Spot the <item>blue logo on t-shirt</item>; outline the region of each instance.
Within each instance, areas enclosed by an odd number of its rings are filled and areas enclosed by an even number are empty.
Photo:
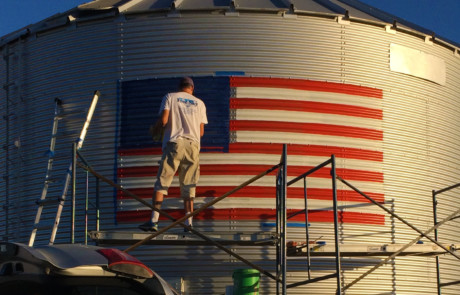
[[[191,105],[196,106],[197,104],[197,102],[191,99],[183,98],[179,97],[178,96],[177,101],[184,104],[188,107],[193,106]]]

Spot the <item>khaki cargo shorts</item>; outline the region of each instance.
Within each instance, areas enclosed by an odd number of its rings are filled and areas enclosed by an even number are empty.
[[[156,183],[155,184],[155,190],[166,195],[168,194],[168,190],[173,180],[174,175],[178,170],[180,186],[181,197],[185,199],[194,198],[196,191],[196,186],[198,182],[200,173],[199,158],[199,144],[194,141],[183,138],[178,140],[175,142],[168,142],[161,159]]]

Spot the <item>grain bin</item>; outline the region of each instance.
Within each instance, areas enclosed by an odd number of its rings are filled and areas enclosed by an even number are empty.
[[[147,130],[157,112],[162,95],[176,87],[178,77],[188,75],[194,77],[197,95],[207,104],[210,123],[206,128],[201,157],[202,172],[196,207],[218,196],[280,160],[281,144],[288,144],[288,176],[293,177],[318,164],[334,153],[337,158],[338,174],[421,229],[428,229],[433,223],[431,191],[459,182],[460,65],[459,46],[421,28],[352,0],[263,1],[116,1],[101,0],[88,3],[3,37],[0,44],[3,58],[0,62],[1,102],[5,123],[0,128],[2,143],[2,211],[0,229],[5,240],[27,242],[45,174],[55,98],[62,100],[63,112],[71,114],[61,122],[56,150],[63,155],[54,162],[56,184],[48,193],[59,195],[62,188],[59,182],[68,165],[71,144],[84,121],[78,114],[86,112],[94,89],[103,93],[81,152],[97,171],[150,201],[160,149],[149,139]],[[183,283],[189,294],[220,294],[231,284],[231,272],[243,265],[212,246],[158,246],[137,248],[134,255],[147,262],[164,277]],[[196,217],[195,228],[213,233],[251,233],[273,231],[275,175],[270,175]],[[389,244],[409,242],[416,234],[405,225],[384,213],[344,186],[338,186],[338,196],[341,213],[340,242],[344,244]],[[437,289],[435,261],[432,257],[399,257],[348,290],[346,294],[434,294]],[[108,186],[101,185],[101,229],[132,231],[148,216],[148,209]],[[327,170],[310,178],[310,234],[316,239],[333,242],[329,178]],[[234,246],[236,252],[269,269],[274,267],[273,248]],[[344,260],[343,279],[347,283],[380,260],[351,258]],[[333,279],[290,289],[289,294],[334,294],[336,285]],[[441,276],[447,283],[458,277],[458,263],[447,256],[441,258]],[[459,203],[452,192],[439,198],[439,218],[448,215]],[[334,269],[332,259],[325,257],[312,259],[314,277],[329,273]],[[302,209],[303,203],[302,186],[288,189],[288,206],[290,210]],[[289,239],[304,240],[302,215],[288,222]],[[304,260],[293,259],[288,281],[295,282],[306,277]],[[459,237],[458,227],[453,224],[440,229],[440,240],[454,244]],[[176,217],[181,215],[181,203],[173,189],[164,206]],[[70,212],[66,210],[62,219],[57,242],[68,242]],[[274,283],[263,276],[260,282],[260,294],[274,293]],[[86,189],[86,174],[79,170],[77,192],[81,201]],[[77,212],[77,235],[82,242],[83,215]],[[443,286],[443,294],[458,294],[458,286]],[[87,191],[95,196],[96,185],[90,178]],[[55,212],[49,212],[43,217],[52,221]],[[42,236],[35,243],[47,243],[47,236]],[[90,215],[90,226],[96,221]]]

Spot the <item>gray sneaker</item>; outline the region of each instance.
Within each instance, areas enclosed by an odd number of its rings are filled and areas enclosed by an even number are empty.
[[[157,232],[158,230],[158,222],[153,222],[149,221],[145,223],[138,226],[138,228],[144,231],[149,232]]]

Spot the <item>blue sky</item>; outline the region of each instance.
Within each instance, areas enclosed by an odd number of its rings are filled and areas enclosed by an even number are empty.
[[[402,18],[433,31],[438,35],[446,38],[460,44],[460,0],[361,0],[361,1]],[[16,30],[44,19],[57,13],[64,12],[83,3],[91,2],[88,0],[1,0],[0,19],[0,37]]]

